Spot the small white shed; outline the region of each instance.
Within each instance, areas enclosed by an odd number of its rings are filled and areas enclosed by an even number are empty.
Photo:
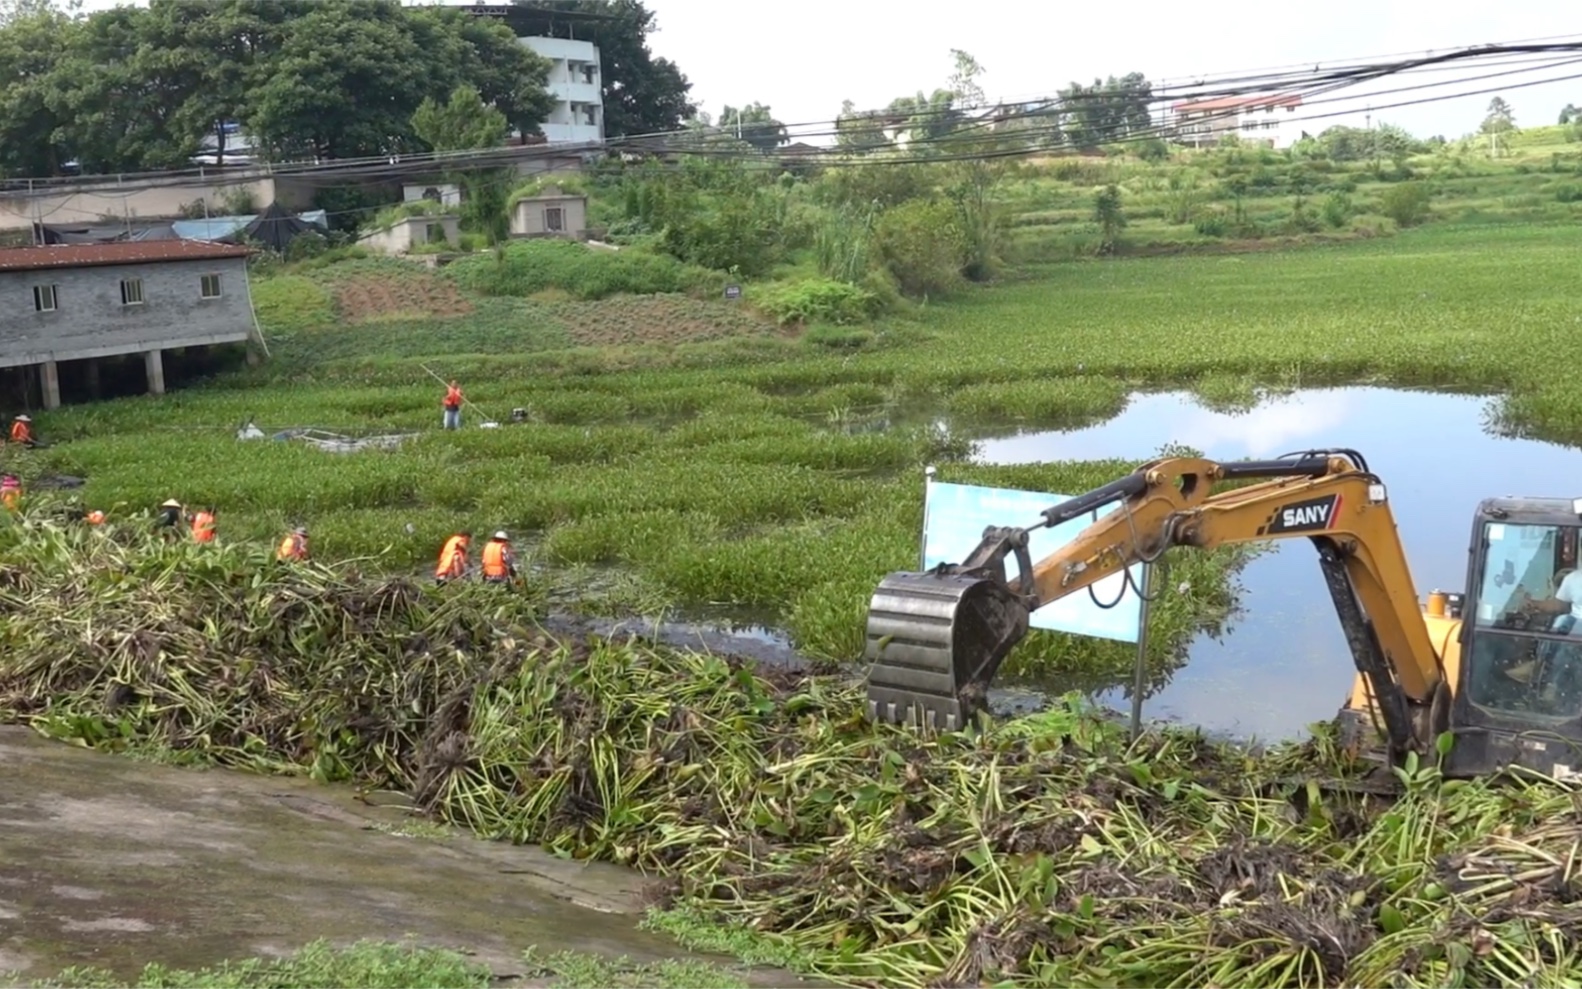
[[[432,243],[458,244],[460,236],[458,217],[453,215],[405,217],[382,229],[374,230],[360,237],[358,243],[376,252],[392,255],[404,254],[421,245]]]
[[[587,198],[583,195],[563,192],[558,186],[548,186],[538,195],[518,200],[511,213],[511,234],[517,237],[559,237],[582,240],[587,238]]]

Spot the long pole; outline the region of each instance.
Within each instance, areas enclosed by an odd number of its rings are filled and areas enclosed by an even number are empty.
[[[463,395],[463,404],[474,409],[487,421],[494,421],[489,415]],[[425,364],[420,363],[420,367],[442,384],[448,386],[449,382],[436,373]]]
[[[1142,591],[1139,615],[1137,645],[1132,693],[1130,733],[1131,741],[1135,742],[1140,735],[1143,709],[1143,697],[1146,684],[1150,601],[1153,595],[1153,565],[1144,562],[1143,567]]]

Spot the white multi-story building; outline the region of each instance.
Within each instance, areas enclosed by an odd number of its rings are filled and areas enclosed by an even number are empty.
[[[1217,98],[1179,102],[1172,105],[1174,140],[1198,148],[1216,146],[1225,135],[1235,134],[1244,141],[1278,149],[1288,148],[1301,134],[1300,121],[1293,118],[1301,103],[1301,96],[1276,94]]]
[[[591,41],[529,36],[519,38],[520,42],[552,62],[546,86],[556,99],[555,107],[541,127],[548,142],[601,142],[604,137],[600,52]]]

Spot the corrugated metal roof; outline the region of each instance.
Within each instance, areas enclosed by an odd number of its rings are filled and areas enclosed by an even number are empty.
[[[0,271],[9,271],[108,265],[245,257],[251,252],[244,247],[185,240],[152,241],[62,245],[0,249]]]

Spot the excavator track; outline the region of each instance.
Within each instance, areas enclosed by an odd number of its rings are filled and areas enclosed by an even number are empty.
[[[873,720],[947,731],[958,730],[987,705],[987,686],[1002,658],[1027,631],[1027,611],[1000,579],[968,573],[934,571],[919,573],[892,573],[880,583],[870,602],[866,631],[865,658],[868,663],[868,714]]]

